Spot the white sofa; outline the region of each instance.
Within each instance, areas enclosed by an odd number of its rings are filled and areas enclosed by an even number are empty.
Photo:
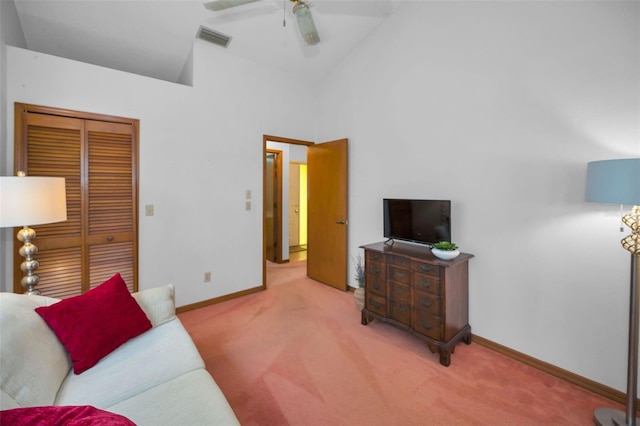
[[[151,322],[152,328],[120,346],[82,374],[74,374],[69,355],[52,330],[35,310],[38,306],[49,306],[59,301],[48,297],[0,293],[0,409],[5,410],[24,407],[64,406],[90,406],[124,416],[139,426],[148,425],[240,425],[222,392],[204,367],[204,363],[193,342],[175,313],[173,285],[137,292],[133,296]]]

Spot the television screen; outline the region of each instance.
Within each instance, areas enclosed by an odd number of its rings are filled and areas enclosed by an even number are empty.
[[[451,241],[450,200],[422,200],[400,199],[383,199],[384,219],[384,237],[393,240],[401,240],[431,245],[441,241]]]

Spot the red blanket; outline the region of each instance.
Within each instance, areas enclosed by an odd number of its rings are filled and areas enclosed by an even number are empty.
[[[0,411],[0,424],[3,426],[136,426],[133,422],[121,415],[101,410],[91,406],[45,406],[43,407],[36,407],[20,408]]]

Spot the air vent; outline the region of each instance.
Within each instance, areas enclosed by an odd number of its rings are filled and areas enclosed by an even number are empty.
[[[221,46],[225,48],[227,47],[231,39],[231,37],[218,32],[200,25],[200,27],[198,31],[196,37],[214,44]]]

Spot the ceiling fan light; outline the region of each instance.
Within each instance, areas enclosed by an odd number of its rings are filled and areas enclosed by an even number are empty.
[[[316,45],[320,40],[320,38],[316,28],[308,5],[301,1],[297,1],[293,8],[293,12],[295,16],[302,36],[305,42],[310,45]]]

